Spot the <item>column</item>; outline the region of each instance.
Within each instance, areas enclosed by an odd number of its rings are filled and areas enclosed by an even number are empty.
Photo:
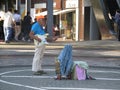
[[[26,4],[25,9],[26,12],[30,12],[31,6],[31,0],[26,0]]]
[[[5,12],[8,11],[8,0],[5,0]]]
[[[17,9],[20,14],[20,8],[21,0],[16,0],[16,11]]]
[[[53,29],[52,31],[53,27],[53,0],[47,0],[47,12],[48,10],[47,19],[47,30],[51,38],[53,35]]]
[[[78,37],[79,41],[83,41],[84,39],[84,0],[78,0],[79,2],[79,17],[78,15],[79,21],[79,27],[78,25],[79,33],[78,31],[79,35],[78,33],[79,37],[78,35],[79,39]]]

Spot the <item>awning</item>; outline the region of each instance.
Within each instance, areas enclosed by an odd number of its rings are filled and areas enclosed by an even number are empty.
[[[53,15],[56,15],[68,13],[76,10],[74,9],[66,9],[64,10],[58,10],[60,11],[56,10],[53,10]],[[46,16],[47,15],[47,11],[43,11],[45,12],[41,12],[37,14],[34,15],[36,16],[40,16],[41,15]]]
[[[43,11],[45,12],[41,12],[34,15],[36,16],[40,16],[41,15],[46,16],[47,15],[47,11]],[[58,11],[59,10],[53,10],[53,16],[54,14],[54,13]]]
[[[43,11],[45,12],[41,12],[34,15],[37,16],[43,15],[43,16],[47,15],[47,11]]]
[[[64,9],[66,10],[62,10],[55,12],[54,11],[54,15],[63,14],[75,11],[75,9]]]

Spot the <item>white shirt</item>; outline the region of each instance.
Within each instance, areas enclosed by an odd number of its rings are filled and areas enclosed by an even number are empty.
[[[14,20],[12,13],[8,11],[9,12],[5,13],[4,17],[4,21],[3,26],[6,27],[12,27]]]

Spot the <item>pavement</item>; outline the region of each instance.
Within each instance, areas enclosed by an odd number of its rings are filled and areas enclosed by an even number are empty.
[[[54,61],[53,58],[57,57],[64,46],[64,45],[69,44],[71,44],[73,47],[73,59],[76,60],[85,61],[90,65],[88,66],[95,67],[101,67],[112,68],[116,68],[120,69],[120,42],[116,40],[112,39],[108,39],[110,40],[102,40],[84,41],[78,41],[80,42],[72,41],[58,41],[52,42],[46,46],[45,59],[46,59],[44,63],[46,63],[43,65],[54,65]],[[13,66],[31,65],[32,59],[32,57],[34,53],[34,46],[33,42],[12,42],[8,44],[3,43],[5,42],[0,42],[0,67]],[[17,58],[13,60],[10,58],[13,56],[27,56],[31,58],[31,62],[30,60],[23,60],[22,62],[17,59]],[[53,57],[50,59],[49,61],[49,57]],[[15,51],[15,50],[19,50],[20,51]],[[5,57],[8,57],[6,60]],[[11,62],[12,64],[12,65],[10,64]],[[20,62],[22,63],[17,63]]]

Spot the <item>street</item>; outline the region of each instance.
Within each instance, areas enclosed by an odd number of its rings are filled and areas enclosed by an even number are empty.
[[[58,0],[0,0],[0,90],[120,90],[120,18],[120,0]],[[83,79],[85,80],[74,80],[70,78],[74,78]],[[67,45],[71,47],[66,47]],[[64,52],[64,47],[66,48]],[[45,44],[42,46],[40,45]]]
[[[45,74],[41,76],[37,76],[33,75],[32,70],[31,72],[31,67],[11,67],[1,68],[0,71],[0,90],[119,90],[120,86],[120,70],[118,69],[99,68],[91,68],[88,70],[88,74],[95,78],[97,80],[80,80],[82,81],[74,80],[56,80],[54,79],[56,75],[55,72],[54,66],[47,66],[43,67],[46,72],[47,70],[47,74]]]
[[[89,46],[87,42],[85,43],[73,43],[73,61],[84,61],[88,63],[89,67],[88,71],[88,75],[89,75],[96,79],[97,80],[80,80],[82,81],[74,80],[55,80],[56,75],[55,72],[55,59],[59,54],[63,47],[64,46],[54,46],[52,45],[47,47],[45,53],[43,60],[44,59],[42,64],[43,68],[47,73],[40,76],[35,76],[31,70],[32,61],[34,53],[34,49],[33,45],[13,45],[15,44],[7,45],[0,45],[0,90],[120,90],[120,55],[119,51],[120,51],[119,47],[119,43],[114,45],[110,43],[112,42],[110,41],[105,41],[97,42],[89,42]],[[62,42],[61,45],[63,45]],[[93,43],[94,43],[94,47],[93,44]]]

